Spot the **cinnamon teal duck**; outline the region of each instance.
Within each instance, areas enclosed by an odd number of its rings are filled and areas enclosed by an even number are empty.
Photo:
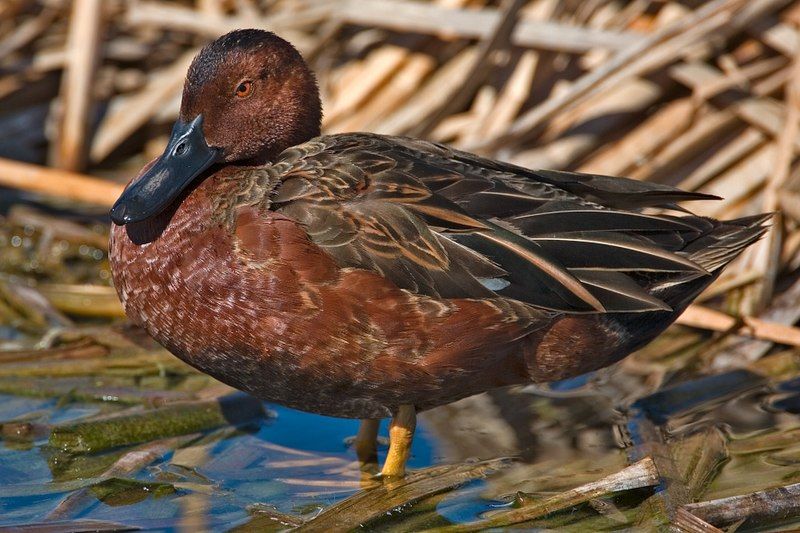
[[[675,203],[715,198],[708,195],[629,179],[546,170],[531,170],[417,139],[362,133],[320,135],[321,105],[315,78],[294,46],[270,32],[239,29],[204,47],[188,70],[179,116],[165,152],[133,179],[112,209],[111,262],[115,284],[128,316],[179,358],[220,380],[263,399],[314,413],[364,419],[357,441],[360,457],[374,453],[378,419],[392,417],[389,452],[381,473],[392,476],[403,475],[418,412],[501,386],[565,379],[610,365],[655,338],[747,246],[765,232],[766,215],[726,221],[694,216]]]

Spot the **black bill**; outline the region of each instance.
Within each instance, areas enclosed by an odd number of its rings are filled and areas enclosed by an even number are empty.
[[[203,115],[199,115],[189,124],[179,120],[174,125],[169,142],[164,152],[148,170],[134,182],[127,187],[109,212],[113,222],[119,225],[142,221],[160,213],[176,199],[196,177],[217,161],[220,151],[207,145],[202,129]]]

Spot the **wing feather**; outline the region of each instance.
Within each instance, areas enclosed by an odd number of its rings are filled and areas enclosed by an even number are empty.
[[[313,242],[333,257],[340,267],[374,270],[404,289],[436,297],[455,298],[512,298],[536,307],[561,312],[593,313],[668,310],[668,306],[648,292],[646,285],[655,276],[707,274],[681,251],[709,228],[709,221],[690,215],[650,214],[640,211],[648,207],[675,207],[675,202],[712,198],[661,185],[603,176],[551,171],[535,171],[461,152],[437,144],[405,138],[365,134],[346,134],[321,137],[287,150],[271,168],[279,184],[269,197],[269,207],[302,224]]]

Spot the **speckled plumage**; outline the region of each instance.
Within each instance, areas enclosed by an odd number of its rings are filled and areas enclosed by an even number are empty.
[[[522,176],[456,159],[460,155],[440,146],[404,139],[366,135],[341,135],[318,138],[287,150],[272,166],[223,168],[202,180],[172,212],[148,223],[114,227],[111,248],[115,281],[129,316],[180,358],[219,379],[268,400],[304,410],[345,417],[385,417],[402,403],[424,409],[503,385],[565,378],[610,364],[653,337],[673,320],[675,311],[652,310],[654,305],[630,286],[637,272],[618,288],[620,294],[630,291],[641,309],[627,313],[598,313],[588,307],[569,310],[566,300],[559,309],[535,286],[527,288],[526,303],[490,292],[469,271],[504,277],[503,266],[460,245],[449,254],[448,236],[483,232],[480,218],[470,214],[470,201]],[[727,260],[761,232],[755,220],[739,226],[725,226],[693,217],[680,217],[689,229],[677,233],[673,219],[664,218],[665,230],[649,232],[652,237],[669,236],[678,250],[712,240],[724,229]],[[675,255],[652,243],[654,253],[679,262],[661,273],[643,261],[638,275],[651,286],[646,294],[658,293],[659,282],[684,278],[665,299],[680,309],[713,277],[681,263],[688,254]],[[513,189],[544,213],[556,205],[566,217],[572,209],[611,210],[564,189],[524,176],[527,193]],[[552,174],[551,179],[571,179],[592,191],[592,176]],[[679,191],[665,190],[651,199],[658,205],[681,197]],[[532,206],[514,207],[498,202],[508,220]],[[563,236],[585,236],[585,228],[570,228]],[[633,329],[625,325],[641,318],[651,326]],[[409,217],[414,223],[407,228],[390,217]],[[617,236],[649,234],[644,230],[626,229]],[[562,233],[556,227],[541,233],[549,239]],[[625,203],[626,192],[615,192],[614,203]],[[596,265],[609,269],[601,254],[596,256]],[[618,270],[606,270],[612,278],[626,275]],[[642,221],[658,228],[659,217]],[[551,253],[551,262],[570,268]],[[638,191],[629,200],[641,203]]]
[[[617,178],[550,171],[533,171],[418,140],[369,134],[346,134],[317,137],[319,113],[303,113],[292,107],[303,101],[319,106],[312,75],[304,76],[293,55],[284,66],[270,36],[260,46],[214,49],[214,72],[193,75],[205,83],[185,88],[182,119],[188,122],[201,112],[206,118],[204,133],[209,145],[223,154],[222,164],[209,168],[162,214],[112,229],[111,262],[116,286],[129,317],[178,357],[216,378],[262,398],[299,409],[341,417],[378,418],[393,415],[402,404],[426,409],[503,385],[563,379],[609,365],[656,337],[719,273],[724,266],[764,232],[765,216],[722,222],[682,213],[653,215],[643,211],[651,206],[671,210],[675,202],[710,198],[668,187]],[[223,88],[237,84],[241,74],[235,59],[258,75],[268,72],[263,91],[244,103],[222,101]],[[244,129],[222,119],[238,112],[238,104],[265,110]],[[264,69],[257,59],[263,54],[276,68]],[[273,132],[266,117],[274,117],[281,127]]]

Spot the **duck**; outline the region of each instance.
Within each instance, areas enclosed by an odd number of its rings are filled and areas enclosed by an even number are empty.
[[[267,30],[244,29],[231,32],[202,47],[188,69],[178,117],[164,152],[132,179],[111,210],[110,261],[114,284],[129,319],[181,360],[225,383],[267,401],[322,415],[362,419],[355,445],[359,458],[376,458],[378,423],[390,417],[389,448],[379,476],[391,479],[404,476],[419,412],[499,387],[564,380],[611,365],[656,338],[719,275],[723,268],[767,231],[769,214],[722,221],[695,215],[678,203],[719,197],[625,178],[551,170],[533,170],[419,139],[370,133],[321,134],[322,107],[315,75],[292,44]]]

